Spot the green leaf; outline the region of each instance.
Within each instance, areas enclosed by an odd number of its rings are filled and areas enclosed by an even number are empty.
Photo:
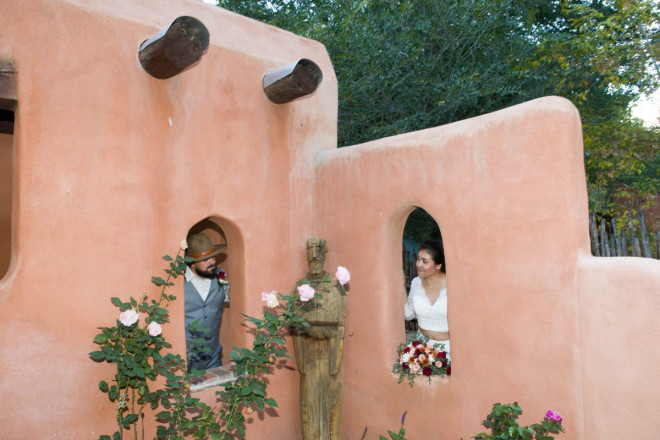
[[[104,381],[100,381],[98,385],[100,390],[103,392],[107,392],[109,389],[109,387],[107,381],[103,380]]]
[[[251,394],[252,394],[252,389],[251,391],[250,387],[246,386],[246,387],[241,388],[240,393],[242,396],[247,396]]]
[[[118,307],[120,307],[122,305],[122,301],[117,297],[112,297],[111,300],[112,304]]]
[[[127,423],[133,423],[137,421],[138,419],[138,415],[133,413],[129,414],[124,417],[124,422]]]
[[[271,398],[267,398],[266,397],[265,402],[268,406],[275,408],[278,407],[278,406],[275,400]]]
[[[106,359],[106,354],[102,351],[94,351],[89,354],[90,358],[96,361],[98,361]]]
[[[108,336],[102,332],[94,337],[94,342],[98,344],[102,344],[107,342],[108,340]]]
[[[155,415],[156,419],[168,419],[170,416],[171,412],[169,411],[161,411]]]
[[[165,280],[160,277],[158,277],[152,276],[151,279],[152,283],[158,286],[162,286],[165,284]]]
[[[171,256],[167,255],[165,255],[161,258],[166,261],[171,261],[173,260]]]

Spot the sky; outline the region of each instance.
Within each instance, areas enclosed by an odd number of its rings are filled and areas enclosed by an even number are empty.
[[[632,114],[633,116],[643,120],[646,126],[658,125],[660,122],[657,118],[660,118],[660,88],[650,97],[639,100],[632,108]]]

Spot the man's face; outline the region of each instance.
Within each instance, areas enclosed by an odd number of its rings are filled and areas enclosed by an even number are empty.
[[[307,242],[307,259],[310,271],[313,275],[317,275],[322,274],[325,257],[325,243],[321,240],[313,238]]]
[[[191,266],[193,270],[198,276],[206,278],[214,278],[217,276],[216,273],[217,266],[215,257],[212,257],[205,260],[195,263]]]

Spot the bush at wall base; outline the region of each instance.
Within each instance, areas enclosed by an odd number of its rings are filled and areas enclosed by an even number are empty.
[[[107,362],[116,366],[114,378],[99,381],[98,387],[116,407],[117,430],[111,435],[100,435],[101,440],[116,440],[145,438],[144,419],[147,409],[155,413],[158,439],[181,440],[188,438],[223,440],[245,437],[245,415],[257,410],[262,411],[267,407],[277,407],[275,400],[267,396],[264,376],[270,373],[278,358],[292,358],[286,354],[284,334],[288,328],[309,325],[300,315],[301,301],[308,301],[311,297],[302,298],[296,291],[287,296],[274,291],[261,293],[267,305],[262,320],[245,315],[247,320],[255,326],[253,349],[235,347],[229,358],[236,362],[237,381],[225,384],[225,390],[216,393],[220,404],[218,408],[212,408],[190,394],[190,381],[201,374],[187,372],[185,359],[178,355],[164,352],[172,347],[164,338],[162,325],[169,321],[168,305],[177,298],[167,293],[167,289],[174,285],[173,279],[184,275],[189,259],[181,255],[185,247],[184,242],[175,259],[167,255],[162,258],[169,264],[166,278],[152,277],[151,281],[162,290],[158,299],[149,299],[146,292],[137,300],[132,297],[126,303],[114,296],[111,301],[120,311],[114,326],[100,328],[101,332],[94,337],[94,343],[99,344],[99,349],[88,354],[96,362]],[[157,378],[165,378],[165,385],[158,386]]]
[[[519,426],[517,419],[522,413],[522,410],[516,401],[512,404],[503,405],[499,403],[494,404],[491,412],[482,423],[487,428],[491,430],[491,434],[483,433],[477,434],[474,438],[477,440],[552,440],[555,438],[549,434],[558,434],[563,431],[561,424],[562,420],[561,416],[556,412],[551,410],[547,411],[542,422],[526,426]]]

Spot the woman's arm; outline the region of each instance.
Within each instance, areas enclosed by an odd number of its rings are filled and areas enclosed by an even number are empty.
[[[412,282],[409,294],[404,309],[404,316],[406,320],[413,320],[416,316],[413,305],[414,298],[418,293],[417,284],[419,281],[416,277]]]

